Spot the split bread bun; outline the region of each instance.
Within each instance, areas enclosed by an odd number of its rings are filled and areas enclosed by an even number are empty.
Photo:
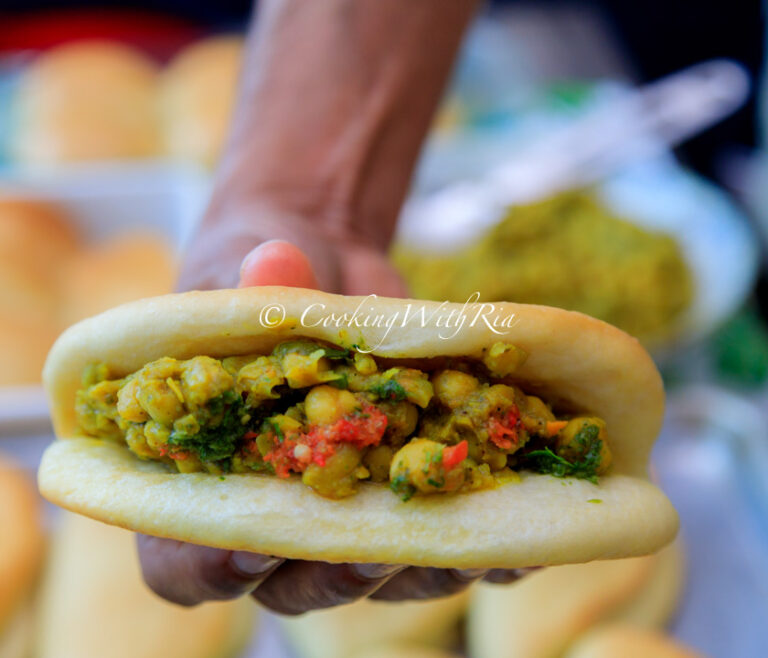
[[[125,305],[75,325],[60,337],[50,354],[43,374],[58,440],[47,449],[38,474],[41,491],[49,500],[70,510],[139,532],[218,547],[332,562],[379,562],[456,568],[509,568],[570,563],[649,554],[670,542],[677,532],[678,518],[668,499],[647,477],[649,453],[661,426],[664,397],[662,381],[650,357],[635,339],[604,323],[580,314],[547,307],[503,303],[467,306],[400,299],[349,297],[295,288],[263,287],[170,295]],[[417,359],[422,366],[442,357],[482,358],[483,351],[501,340],[525,350],[530,357],[514,373],[515,383],[552,401],[600,416],[606,423],[613,460],[611,470],[596,483],[521,472],[521,480],[470,493],[424,496],[403,503],[385,484],[361,483],[359,494],[342,500],[326,500],[295,479],[253,474],[219,476],[202,473],[175,474],[159,463],[140,460],[123,445],[85,437],[78,431],[74,401],[84,367],[96,362],[106,362],[115,376],[124,376],[161,357],[226,356],[269,352],[277,343],[298,337],[322,340],[344,347],[367,346],[377,358]],[[461,328],[444,326],[451,311],[454,319],[466,316]],[[401,326],[406,311],[411,320]]]
[[[256,622],[256,607],[247,597],[237,601],[208,603],[192,608],[186,608],[169,603],[154,595],[143,582],[136,553],[135,538],[132,533],[69,514],[63,518],[54,541],[52,554],[43,585],[38,623],[37,658],[162,658],[168,656],[183,656],[187,658],[230,658],[237,655],[247,643]]]
[[[674,544],[655,555],[634,558],[555,567],[532,573],[510,588],[481,584],[474,588],[469,614],[468,635],[470,654],[477,658],[555,658],[563,655],[576,639],[594,627],[608,623],[619,622],[641,628],[661,628],[670,620],[680,599],[683,581],[683,558],[679,544]]]

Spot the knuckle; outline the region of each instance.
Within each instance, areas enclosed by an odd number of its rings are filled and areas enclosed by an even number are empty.
[[[276,575],[270,578],[252,593],[253,597],[263,605],[274,612],[284,615],[297,615],[313,610],[333,607],[351,602],[366,596],[380,586],[382,579],[372,581],[358,574],[352,565],[334,565],[305,563],[290,572]]]

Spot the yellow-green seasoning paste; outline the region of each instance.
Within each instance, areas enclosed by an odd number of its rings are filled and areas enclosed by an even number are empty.
[[[441,360],[439,367],[414,368],[387,359],[386,366],[372,355],[303,339],[278,344],[269,355],[232,356],[221,360],[202,355],[184,361],[164,357],[123,378],[114,378],[105,363],[87,367],[75,402],[80,429],[87,435],[122,442],[138,457],[164,463],[180,472],[263,473],[285,478],[295,474],[319,494],[335,499],[354,494],[360,481],[386,482],[404,501],[416,494],[448,493],[490,488],[516,469],[596,480],[611,464],[604,420],[591,416],[557,417],[544,399],[526,394],[509,379],[527,355],[513,345],[498,343],[485,351],[482,360],[461,359]]]
[[[427,253],[406,244],[396,245],[392,253],[393,260],[407,282],[414,297],[442,301],[464,302],[478,291],[482,300],[541,304],[579,311],[606,321],[643,340],[651,341],[663,339],[675,331],[677,322],[693,300],[693,278],[679,245],[672,236],[643,229],[618,217],[586,192],[567,192],[540,202],[510,208],[500,223],[467,247],[454,253]]]

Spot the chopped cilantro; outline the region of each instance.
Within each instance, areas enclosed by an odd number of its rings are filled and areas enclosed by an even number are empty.
[[[348,389],[349,387],[348,378],[346,373],[342,373],[335,379],[327,382],[327,384],[336,388],[343,389]]]
[[[535,450],[525,455],[525,465],[535,472],[551,474],[556,477],[575,477],[597,483],[597,470],[601,463],[602,440],[598,438],[600,428],[595,425],[587,425],[574,436],[574,442],[581,447],[581,458],[573,461],[568,460],[552,451],[549,447],[539,450]]]
[[[406,399],[406,393],[404,388],[397,381],[390,379],[377,384],[373,385],[369,390],[381,399],[396,401],[401,401]]]
[[[351,354],[349,350],[342,348],[338,348],[322,347],[324,352],[324,356],[330,359],[335,360],[348,360],[351,358]]]
[[[445,480],[443,479],[439,480],[435,480],[431,478],[427,478],[427,483],[431,486],[435,488],[441,488],[445,486]]]
[[[194,453],[203,461],[215,462],[231,458],[238,442],[246,431],[240,419],[244,414],[244,404],[242,398],[235,391],[230,390],[211,400],[195,414],[200,427],[196,433],[174,430],[170,435],[168,444]]]
[[[416,489],[408,480],[407,475],[399,475],[390,481],[390,489],[401,498],[402,502],[406,502],[412,498],[416,491]]]
[[[277,423],[271,419],[267,419],[266,423],[267,422],[269,426],[276,435],[281,443],[284,441],[284,434],[278,423]]]

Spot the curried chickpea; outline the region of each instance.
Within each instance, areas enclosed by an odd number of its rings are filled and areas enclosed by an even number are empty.
[[[540,398],[533,396],[525,396],[525,404],[521,409],[523,410],[522,421],[525,428],[530,432],[538,433],[542,434],[546,432],[547,422],[551,422],[556,420],[556,418],[550,409]]]
[[[363,459],[363,463],[367,467],[371,474],[371,479],[376,482],[383,482],[387,481],[394,452],[390,446],[384,445],[379,445],[368,450]]]
[[[450,492],[458,489],[465,483],[464,465],[460,463],[450,469],[446,469],[443,463],[443,453],[446,447],[444,444],[432,440],[419,438],[408,443],[395,454],[390,469],[390,480],[395,483],[401,483],[406,482],[422,493]]]
[[[337,379],[338,375],[330,368],[330,360],[324,357],[324,350],[318,349],[309,354],[297,352],[287,352],[280,360],[280,365],[288,384],[292,388],[301,388]]]
[[[149,418],[148,414],[139,402],[138,395],[140,388],[140,383],[138,378],[131,378],[127,382],[118,392],[118,399],[117,408],[118,412],[123,419],[135,423],[140,423],[145,421]]]
[[[417,408],[411,403],[406,401],[396,402],[383,401],[378,403],[377,406],[387,417],[387,424],[386,433],[387,439],[391,444],[400,445],[408,437],[413,434],[416,429],[418,423],[419,417]]]
[[[493,345],[483,357],[483,362],[492,374],[499,377],[505,377],[515,372],[527,360],[528,354],[526,351],[514,345],[498,342]]]
[[[181,386],[183,393],[183,398],[192,410],[203,405],[211,399],[220,395],[234,387],[234,379],[225,369],[220,361],[206,356],[198,356],[185,362],[181,378]]]
[[[152,459],[156,458],[157,454],[148,444],[143,431],[143,427],[136,425],[130,425],[126,431],[125,439],[129,449],[141,458]]]
[[[442,403],[452,409],[455,409],[463,405],[471,394],[479,388],[479,381],[471,375],[455,370],[442,370],[432,378],[435,394]]]
[[[578,417],[571,420],[560,432],[557,439],[557,452],[566,459],[573,461],[582,459],[588,447],[579,438],[585,436],[582,432],[591,426],[598,427],[597,438],[601,441],[600,456],[600,464],[596,470],[597,474],[605,474],[612,461],[612,457],[606,436],[606,428],[605,423],[602,419],[594,417]]]
[[[360,407],[360,403],[353,393],[326,385],[321,385],[313,387],[306,396],[304,407],[308,422],[312,425],[323,425],[332,424],[344,416],[351,413]]]
[[[153,420],[166,425],[172,425],[174,421],[184,415],[186,411],[175,393],[164,380],[150,380],[142,383],[136,397],[141,406]]]
[[[330,498],[342,498],[354,494],[356,490],[356,485],[359,479],[361,462],[361,452],[349,444],[341,444],[333,455],[326,460],[325,467],[313,463],[308,465],[302,476],[303,483],[309,486],[321,495]]]
[[[274,388],[285,383],[285,379],[277,359],[270,357],[259,357],[242,368],[237,375],[237,390],[247,393],[249,401],[256,402],[268,399],[276,399],[280,396],[272,392]]]
[[[356,352],[354,355],[354,369],[362,375],[367,376],[377,373],[377,366],[373,357],[369,354]]]

